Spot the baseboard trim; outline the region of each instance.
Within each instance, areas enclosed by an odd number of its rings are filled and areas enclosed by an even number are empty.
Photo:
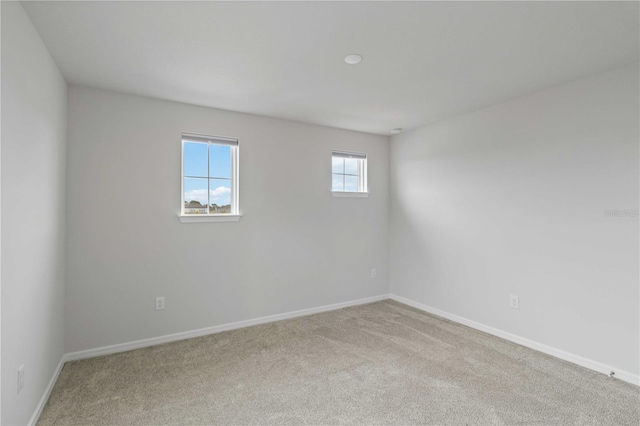
[[[72,361],[132,350],[180,340],[203,336],[236,329],[294,318],[324,312],[340,309],[347,307],[371,303],[389,298],[388,294],[381,295],[323,306],[299,310],[286,313],[267,316],[231,323],[183,332],[129,342],[69,353],[65,354],[63,358],[64,362]]]
[[[426,312],[492,335],[550,355],[603,374],[609,375],[611,371],[615,371],[615,378],[640,386],[640,376],[635,374],[534,341],[452,314],[394,294],[384,294],[382,295],[284,313],[194,330],[135,341],[64,354],[58,365],[27,426],[35,426],[50,396],[54,386],[66,362],[96,357],[181,340],[262,324],[273,322],[375,302],[387,299],[391,299]]]
[[[45,406],[48,401],[52,391],[65,363],[63,356],[60,360],[40,400],[31,418],[27,424],[29,426],[34,426],[36,425]]]
[[[608,375],[613,371],[615,373],[614,377],[627,382],[640,386],[640,375],[626,371],[568,352],[510,333],[441,310],[391,293],[388,298],[429,313],[469,327],[501,338],[558,358],[592,370],[598,372]]]

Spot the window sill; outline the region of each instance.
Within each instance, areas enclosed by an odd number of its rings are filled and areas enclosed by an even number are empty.
[[[241,215],[224,214],[225,215],[201,215],[177,215],[182,223],[193,223],[216,222],[235,222],[240,220]]]
[[[332,196],[335,197],[345,197],[362,198],[366,198],[370,195],[369,194],[368,192],[344,192],[332,191]]]

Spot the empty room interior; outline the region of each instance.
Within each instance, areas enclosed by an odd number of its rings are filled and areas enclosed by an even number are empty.
[[[640,421],[640,262],[639,258],[640,2],[371,2],[1,1],[1,394],[1,425],[416,425],[638,425]]]

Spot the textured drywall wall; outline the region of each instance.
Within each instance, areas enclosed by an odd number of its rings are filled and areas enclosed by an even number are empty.
[[[639,135],[638,68],[636,64],[574,82],[393,137],[390,152],[391,183],[390,284],[394,294],[638,375],[639,349],[638,199],[639,186],[638,147]],[[520,296],[520,310],[509,309],[509,295]]]
[[[72,352],[383,294],[388,292],[388,137],[384,137],[85,88],[72,86],[69,91],[68,218],[68,278],[66,308],[66,352]],[[181,135],[183,131],[239,138],[240,148],[240,221],[227,223],[181,223],[177,217],[180,207]],[[369,198],[334,198],[331,194],[331,149],[368,153]],[[158,312],[154,309],[155,296],[166,297],[166,309]],[[371,279],[371,268],[377,268],[377,278]]]
[[[1,260],[2,288],[2,424],[13,425],[26,424],[33,414],[63,354],[64,322],[64,303],[65,165],[67,89],[65,81],[19,2],[2,2],[2,163],[1,167],[2,197],[2,256]],[[17,369],[24,364],[24,389],[17,394]]]

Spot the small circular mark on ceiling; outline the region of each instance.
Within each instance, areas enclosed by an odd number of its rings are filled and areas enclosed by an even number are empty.
[[[361,55],[357,54],[348,54],[344,59],[347,64],[352,65],[359,64],[363,59],[363,57]]]

